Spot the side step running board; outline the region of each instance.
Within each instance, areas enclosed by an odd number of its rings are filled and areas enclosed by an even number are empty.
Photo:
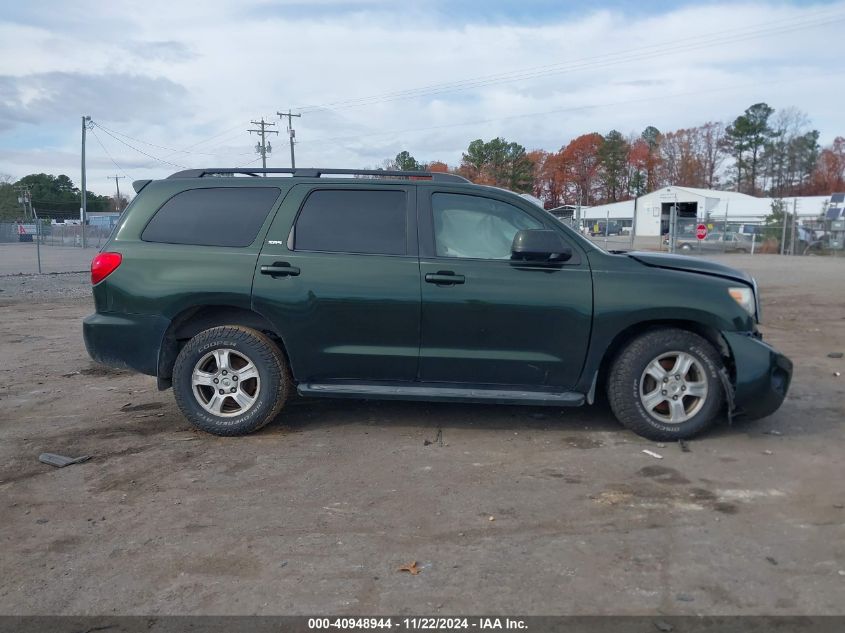
[[[552,406],[579,406],[585,403],[585,395],[574,392],[555,392],[519,390],[515,389],[444,386],[429,384],[388,385],[367,383],[303,383],[298,386],[299,395],[312,397],[409,400],[447,402],[469,402],[499,404],[514,404]]]

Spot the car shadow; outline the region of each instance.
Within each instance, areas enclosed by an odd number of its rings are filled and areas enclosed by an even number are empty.
[[[293,431],[352,425],[377,426],[395,425],[422,428],[433,428],[505,430],[549,430],[553,428],[571,431],[624,431],[606,404],[601,403],[588,407],[549,407],[485,404],[400,401],[376,401],[345,399],[316,399],[296,398],[288,403],[277,418],[266,428],[285,427]]]

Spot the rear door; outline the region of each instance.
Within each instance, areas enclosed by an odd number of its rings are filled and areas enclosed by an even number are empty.
[[[530,211],[507,194],[479,193],[419,186],[422,307],[420,363],[419,378],[423,381],[458,383],[513,385],[566,389],[574,386],[581,372],[589,340],[592,317],[592,282],[588,261],[578,245],[564,235],[575,254],[569,262],[549,266],[509,260],[514,233],[522,229],[561,228],[539,208]]]
[[[271,225],[257,265],[253,289],[253,308],[270,320],[282,335],[296,378],[301,381],[343,380],[374,381],[412,381],[416,375],[419,344],[420,289],[415,212],[415,185],[332,185],[300,184],[293,187]]]

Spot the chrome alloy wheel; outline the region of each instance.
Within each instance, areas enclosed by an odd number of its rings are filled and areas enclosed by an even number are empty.
[[[663,423],[678,424],[685,422],[697,414],[705,403],[708,393],[708,385],[703,364],[687,352],[673,351],[662,354],[651,361],[643,371],[640,381],[640,401],[649,415]]]
[[[225,348],[211,351],[202,357],[194,367],[191,377],[192,392],[198,403],[211,414],[222,417],[234,417],[246,413],[257,401],[260,390],[260,380],[257,368],[251,360],[241,352]]]

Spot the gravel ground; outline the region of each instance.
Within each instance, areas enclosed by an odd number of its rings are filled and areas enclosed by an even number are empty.
[[[26,274],[20,274],[0,276],[0,301],[39,301],[59,299],[91,300],[90,273],[86,272],[74,272],[72,273]]]
[[[308,613],[737,614],[845,614],[845,493],[842,454],[845,413],[844,361],[827,355],[845,349],[845,260],[734,256],[719,259],[755,273],[762,289],[766,337],[795,361],[794,385],[784,406],[768,419],[718,428],[690,443],[691,452],[651,443],[620,428],[605,406],[566,410],[468,405],[299,400],[287,407],[276,422],[250,437],[225,439],[194,432],[176,410],[171,393],[156,391],[154,379],[96,366],[85,356],[79,320],[92,309],[85,275],[0,278],[0,332],[5,360],[0,379],[0,614],[304,614]],[[37,462],[39,452],[94,456],[90,461],[58,470]],[[421,572],[416,576],[397,569],[414,560]],[[662,461],[642,453],[643,448],[662,454]]]

